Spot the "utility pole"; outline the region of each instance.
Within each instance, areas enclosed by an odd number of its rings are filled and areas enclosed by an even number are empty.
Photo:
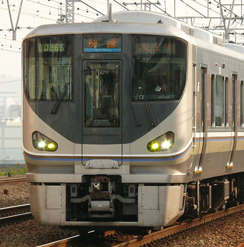
[[[74,2],[76,2],[79,0],[66,0],[66,23],[74,23]]]
[[[84,1],[80,0],[66,0],[66,23],[74,23],[74,3],[77,2],[83,3],[85,5],[94,10],[98,13],[102,15],[103,16],[105,15],[99,11],[86,3]]]

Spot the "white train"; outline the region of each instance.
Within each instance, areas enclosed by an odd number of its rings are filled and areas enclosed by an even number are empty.
[[[40,224],[89,229],[110,229],[130,227],[153,228],[170,225],[176,221],[183,213],[196,215],[223,208],[227,205],[242,202],[244,185],[243,175],[244,135],[244,58],[242,53],[229,48],[234,46],[224,47],[219,37],[157,13],[128,11],[115,13],[110,21],[103,18],[91,23],[61,24],[41,26],[32,31],[23,41],[23,144],[25,160],[28,170],[27,178],[30,184],[30,197],[32,214]]]

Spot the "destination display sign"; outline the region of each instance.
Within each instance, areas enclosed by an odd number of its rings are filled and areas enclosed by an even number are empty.
[[[121,35],[101,34],[99,34],[94,35],[85,35],[83,38],[83,52],[92,53],[119,53],[122,51],[121,40]]]
[[[166,55],[175,56],[177,47],[176,48],[176,43],[174,39],[161,37],[153,37],[141,36],[135,38],[135,53],[138,54],[155,54]]]
[[[73,46],[73,36],[71,35],[53,35],[53,36],[37,38],[36,41],[38,42],[36,43],[37,51],[44,56],[54,56],[58,54],[62,55],[60,56],[65,56],[65,54],[71,50]]]

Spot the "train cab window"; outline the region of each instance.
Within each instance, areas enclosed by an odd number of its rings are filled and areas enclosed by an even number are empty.
[[[24,88],[26,96],[28,100],[72,100],[72,46],[72,36],[54,36],[52,37],[39,38],[26,40],[23,45],[24,55],[23,62],[24,60]]]
[[[153,101],[178,100],[181,96],[185,85],[186,71],[186,61],[187,47],[185,43],[175,38],[159,36],[139,35],[141,36],[133,36],[133,101]]]

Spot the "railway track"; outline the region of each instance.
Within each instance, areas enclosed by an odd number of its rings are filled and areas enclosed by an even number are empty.
[[[3,184],[17,182],[23,182],[27,181],[27,178],[26,177],[22,177],[20,178],[5,178],[1,179],[0,177],[0,184]]]
[[[142,236],[137,236],[130,240],[125,242],[122,242],[118,244],[110,245],[113,247],[132,247],[145,246],[157,240],[180,232],[206,223],[215,220],[244,210],[244,204],[228,209],[225,211],[221,211],[201,217],[202,218],[197,218],[189,222],[169,227],[152,233],[148,235]],[[76,235],[76,236],[58,241],[39,246],[37,247],[68,247],[74,245],[79,246],[79,242],[81,241],[80,235]],[[237,246],[239,247],[244,247],[244,243],[239,245]],[[81,244],[80,242],[80,246],[84,246],[82,242]],[[103,241],[102,238],[101,241]]]
[[[6,225],[15,223],[28,220],[33,218],[30,211],[30,204],[25,204],[23,205],[14,206],[10,207],[0,208],[0,227]]]

